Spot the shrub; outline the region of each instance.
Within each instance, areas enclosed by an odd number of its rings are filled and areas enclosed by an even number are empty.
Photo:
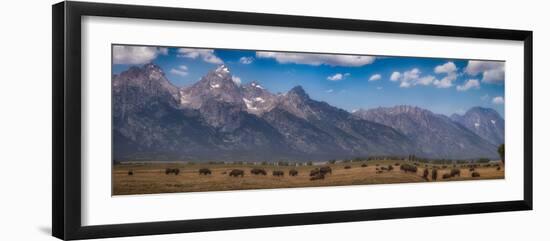
[[[392,171],[394,169],[392,165],[388,165],[388,168],[386,168],[390,171]]]
[[[438,173],[437,169],[432,169],[432,180],[435,180],[433,181],[437,180],[438,174]]]

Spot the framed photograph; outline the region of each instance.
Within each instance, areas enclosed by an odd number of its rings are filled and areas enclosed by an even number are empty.
[[[63,240],[345,222],[525,210],[532,210],[532,31],[527,31],[237,12],[78,2],[60,2],[53,7],[53,235]]]

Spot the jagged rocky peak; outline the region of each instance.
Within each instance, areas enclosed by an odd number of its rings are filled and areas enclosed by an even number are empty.
[[[287,92],[287,96],[293,97],[297,97],[303,99],[309,99],[309,96],[305,91],[301,85],[299,85],[292,88],[292,89]]]
[[[232,76],[229,69],[226,65],[221,65],[210,71],[196,83],[191,86],[180,91],[181,95],[180,101],[183,106],[197,109],[201,107],[204,102],[208,100],[214,100],[227,103],[238,106],[244,106],[239,87],[232,79]]]
[[[246,106],[246,110],[250,113],[255,114],[261,114],[272,109],[277,103],[277,97],[268,91],[257,81],[253,81],[242,86],[242,90],[243,100]]]
[[[127,70],[117,75],[114,75],[112,83],[115,92],[118,90],[120,86],[135,87],[139,89],[144,93],[156,95],[164,93],[169,93],[173,98],[178,98],[179,93],[179,89],[170,82],[165,76],[165,74],[159,66],[153,63],[149,63],[141,66],[132,66]]]
[[[485,139],[496,145],[504,143],[504,120],[497,111],[491,108],[477,107],[473,107],[463,114],[465,115],[454,114],[450,116],[452,120],[462,125],[475,133]]]

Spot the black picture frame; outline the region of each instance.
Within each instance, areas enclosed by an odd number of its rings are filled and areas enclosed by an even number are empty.
[[[52,173],[53,177],[52,214],[52,235],[65,240],[176,233],[299,225],[436,216],[526,210],[533,210],[532,169],[532,130],[533,102],[532,91],[533,32],[529,31],[451,26],[345,19],[225,11],[127,5],[81,2],[61,2],[52,6],[52,31],[53,127]],[[136,219],[136,223],[92,226],[82,226],[81,221],[81,87],[81,20],[82,16],[98,16],[143,19],[150,19],[269,26],[291,27],[334,30],[342,30],[434,36],[443,36],[522,41],[524,45],[524,185],[523,199],[497,202],[471,203],[397,208],[393,208],[271,215],[156,222],[141,222]]]

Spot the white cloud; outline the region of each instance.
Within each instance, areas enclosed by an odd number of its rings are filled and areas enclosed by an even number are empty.
[[[457,79],[457,69],[456,65],[452,62],[448,62],[442,65],[439,65],[434,68],[434,72],[437,74],[446,74],[444,75],[446,76],[441,79],[437,79],[432,83],[438,88],[449,88],[453,86],[453,82]]]
[[[214,50],[210,49],[199,49],[183,48],[179,48],[177,52],[178,52],[178,57],[189,58],[194,59],[199,58],[203,60],[205,62],[213,64],[222,64],[223,60],[218,57],[214,54]]]
[[[419,78],[415,83],[415,84],[419,85],[423,85],[427,86],[430,85],[436,80],[434,76],[428,75],[429,76],[424,76]]]
[[[379,74],[376,74],[372,75],[369,79],[369,81],[376,81],[381,79],[381,75]]]
[[[241,85],[242,81],[241,78],[233,75],[232,78],[232,80],[235,84],[240,85]]]
[[[390,80],[396,82],[394,81],[398,81],[401,77],[401,73],[399,72],[393,72],[391,75]]]
[[[456,87],[457,91],[466,91],[472,88],[477,89],[479,89],[480,85],[479,81],[476,79],[468,79],[463,85],[459,85]]]
[[[492,103],[495,104],[504,104],[504,98],[501,96],[496,96],[498,97],[494,97],[492,100]]]
[[[332,93],[335,91],[333,89],[330,89],[326,90],[326,93]]]
[[[327,80],[334,81],[338,81],[342,80],[350,75],[349,73],[343,73],[345,74],[337,73],[335,74],[327,77]]]
[[[406,88],[411,87],[418,84],[424,84],[424,82],[430,80],[428,79],[422,79],[422,83],[417,82],[421,79],[421,71],[417,68],[413,68],[413,69],[406,71],[402,73],[398,72],[393,72],[391,76],[390,75],[390,80],[395,82],[398,81],[400,82],[400,87],[402,88]]]
[[[484,101],[487,100],[488,100],[489,96],[490,95],[486,94],[480,97],[480,99]]]
[[[288,63],[300,64],[304,64],[316,66],[322,65],[339,66],[358,67],[370,64],[375,61],[376,57],[372,56],[345,55],[323,54],[292,53],[271,52],[258,51],[256,53],[256,57],[261,58],[274,58],[277,62],[285,64]]]
[[[170,73],[181,76],[187,76],[188,74],[188,67],[184,65],[181,65],[176,68],[172,68],[170,71]]]
[[[241,57],[239,60],[240,63],[243,64],[251,64],[254,60],[254,58],[252,57]]]
[[[155,59],[159,55],[165,55],[169,52],[167,48],[148,47],[142,46],[123,46],[117,45],[113,47],[113,64],[144,64],[149,63]]]
[[[438,74],[444,74],[442,73],[449,74],[456,73],[457,69],[456,65],[452,62],[448,62],[442,65],[439,65],[434,68],[434,72]]]
[[[464,72],[472,76],[475,76],[482,73],[482,82],[487,83],[500,83],[504,81],[505,73],[505,66],[504,62],[491,61],[487,61],[469,60]]]
[[[403,82],[404,81],[409,82],[415,80],[417,80],[420,76],[421,72],[418,68],[414,68],[414,69],[407,71],[405,71],[402,75]]]

